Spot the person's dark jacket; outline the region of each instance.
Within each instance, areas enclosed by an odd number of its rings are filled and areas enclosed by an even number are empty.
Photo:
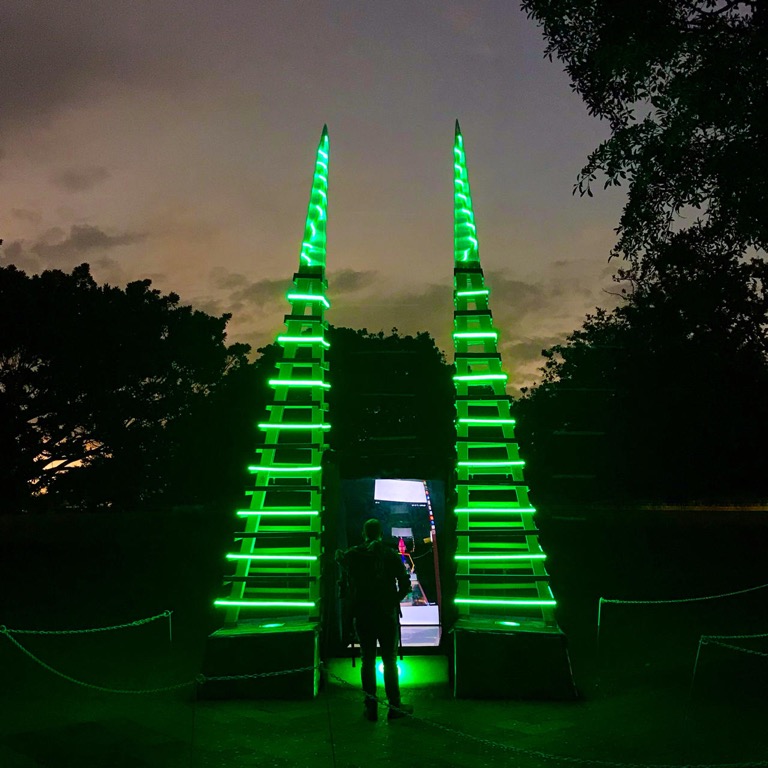
[[[337,553],[336,558],[343,568],[342,582],[353,615],[360,615],[364,613],[395,614],[399,611],[399,603],[411,591],[410,580],[400,555],[379,540],[375,540]]]

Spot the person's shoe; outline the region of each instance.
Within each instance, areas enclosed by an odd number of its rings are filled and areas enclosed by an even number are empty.
[[[367,702],[364,704],[363,715],[365,719],[372,722],[376,722],[378,719],[378,711],[377,702],[373,701],[374,702]]]
[[[414,710],[414,706],[400,703],[398,706],[390,705],[388,712],[388,720],[393,720],[409,716],[413,714]]]

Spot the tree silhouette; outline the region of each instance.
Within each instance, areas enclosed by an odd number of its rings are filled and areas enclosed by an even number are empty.
[[[430,334],[400,335],[395,328],[390,335],[346,328],[332,327],[328,335],[331,345],[328,354],[331,389],[328,394],[329,418],[333,426],[329,435],[330,447],[336,452],[343,476],[442,477],[447,473],[453,450],[453,390],[450,368]]]
[[[531,484],[538,494],[554,500],[753,499],[765,496],[768,488],[759,447],[768,424],[768,406],[765,395],[768,378],[768,295],[768,266],[761,260],[740,259],[736,245],[730,252],[718,250],[701,230],[693,227],[659,250],[653,274],[634,284],[623,304],[612,313],[599,309],[562,344],[545,351],[544,379],[517,404],[520,437],[529,465]]]
[[[67,274],[56,269],[31,277],[12,266],[0,269],[0,446],[4,458],[0,471],[0,499],[6,511],[58,505],[98,507],[133,507],[166,498],[180,486],[172,484],[168,469],[185,453],[182,424],[191,424],[199,411],[206,409],[226,379],[246,366],[247,345],[225,345],[226,314],[218,319],[180,304],[176,294],[161,295],[147,280],[130,283],[125,289],[97,285],[85,263]],[[197,479],[191,474],[186,482],[193,486]]]
[[[543,29],[549,58],[555,56],[563,62],[574,90],[583,97],[591,114],[609,121],[612,135],[593,152],[578,179],[577,190],[589,194],[598,174],[605,175],[605,186],[628,183],[628,198],[618,229],[619,239],[613,252],[632,259],[668,241],[674,230],[697,218],[705,225],[712,239],[723,239],[741,249],[768,247],[768,221],[765,216],[768,192],[768,5],[754,0],[523,0],[522,7]]]

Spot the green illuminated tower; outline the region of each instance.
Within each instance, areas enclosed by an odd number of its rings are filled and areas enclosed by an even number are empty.
[[[508,685],[489,674],[489,667],[480,673],[484,679],[479,684],[475,673],[469,671],[469,657],[482,658],[498,647],[503,649],[504,635],[520,638],[525,632],[539,638],[550,636],[564,640],[554,618],[555,603],[544,564],[546,556],[541,548],[523,472],[524,461],[520,458],[506,388],[507,378],[498,349],[498,336],[489,303],[490,292],[482,270],[462,133],[457,120],[454,148],[454,327],[457,451],[456,553],[457,591],[455,602],[459,617],[456,626],[456,695],[470,695],[477,685],[489,695],[504,695],[506,688],[521,695],[536,694],[536,686]],[[530,658],[517,660],[530,666]]]
[[[249,626],[249,631],[288,632],[291,628],[316,626],[319,617],[322,460],[327,444],[327,431],[325,393],[327,389],[325,351],[329,345],[324,336],[327,326],[323,313],[329,308],[325,275],[329,140],[325,126],[317,150],[314,174],[298,270],[293,276],[293,287],[287,294],[291,312],[285,316],[285,332],[275,339],[282,350],[274,377],[268,383],[274,394],[264,421],[257,425],[261,436],[253,463],[248,468],[254,484],[245,492],[251,503],[236,512],[241,530],[235,534],[235,547],[226,556],[233,566],[228,597],[216,600],[215,605],[225,611],[225,629]]]

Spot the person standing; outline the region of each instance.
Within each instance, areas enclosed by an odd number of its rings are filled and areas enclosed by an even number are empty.
[[[388,705],[388,719],[395,719],[411,714],[414,707],[402,704],[401,700],[396,659],[399,630],[400,601],[410,593],[410,580],[399,554],[383,543],[381,522],[373,518],[366,521],[363,528],[364,543],[345,551],[337,550],[336,559],[342,567],[347,587],[347,594],[361,651],[361,683],[365,695],[363,715],[372,722],[378,719],[376,692],[376,647],[378,642],[384,669],[384,682]]]

